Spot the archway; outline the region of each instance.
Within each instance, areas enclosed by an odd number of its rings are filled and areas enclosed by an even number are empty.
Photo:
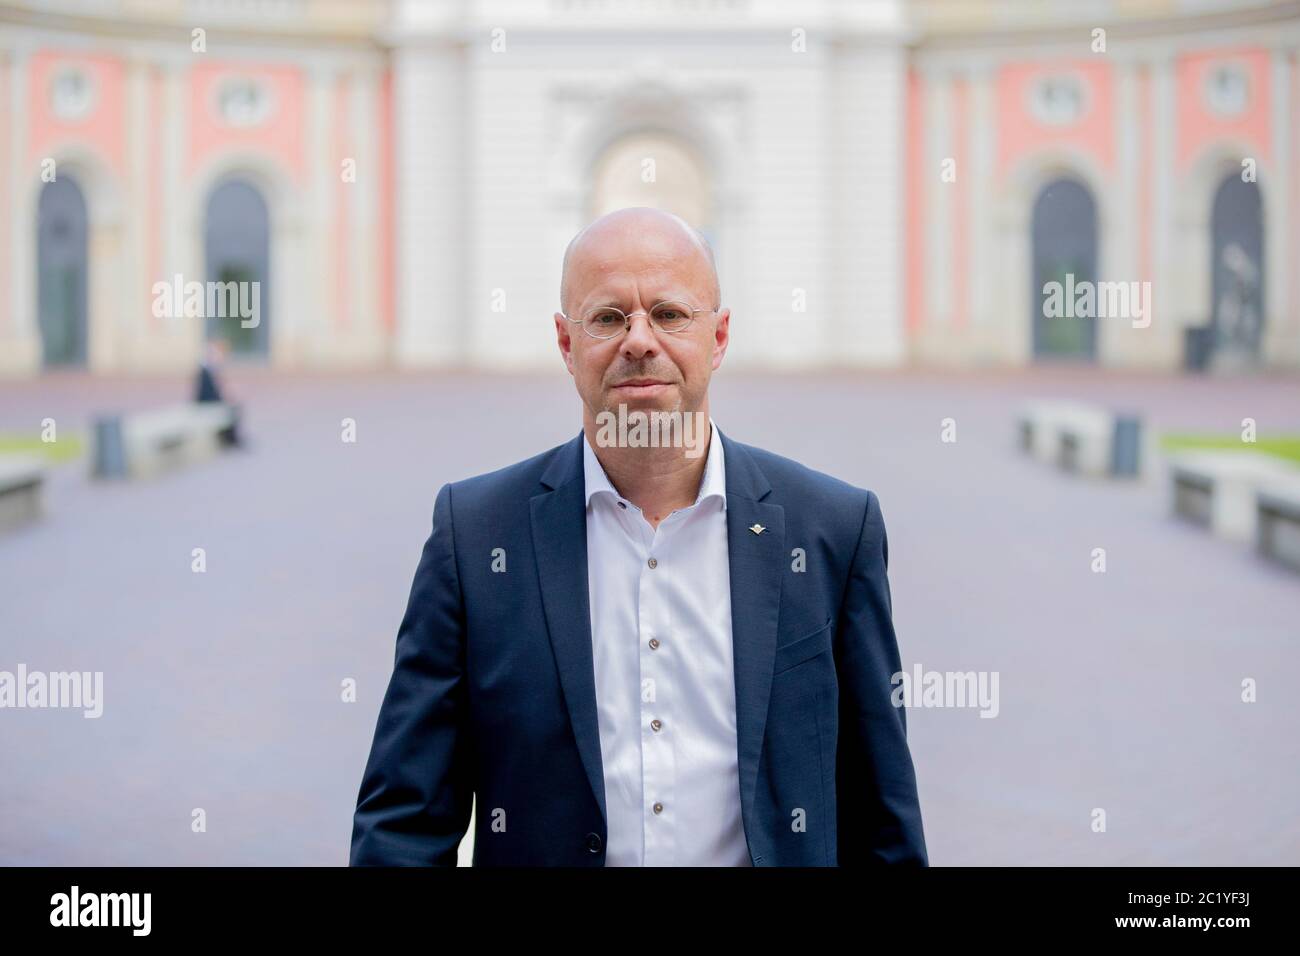
[[[257,187],[246,180],[234,178],[224,180],[214,187],[206,204],[204,231],[205,268],[207,282],[238,283],[242,291],[251,288],[243,284],[256,283],[258,312],[256,326],[237,315],[219,316],[209,315],[206,320],[207,339],[223,339],[228,343],[232,356],[263,358],[269,353],[270,279],[270,222],[268,205]],[[244,300],[251,301],[250,293],[243,291]]]
[[[1062,177],[1049,182],[1040,190],[1033,204],[1031,227],[1032,260],[1031,277],[1031,295],[1033,354],[1036,359],[1096,359],[1096,316],[1059,315],[1050,317],[1045,313],[1046,283],[1059,283],[1070,299],[1069,290],[1078,288],[1082,282],[1095,283],[1097,279],[1098,247],[1098,229],[1096,204],[1089,189],[1076,179]]]
[[[46,367],[79,366],[86,364],[88,331],[87,298],[89,268],[87,207],[82,189],[74,179],[63,173],[42,187],[38,202],[37,225],[37,282],[38,314],[43,362]]]
[[[1264,239],[1262,202],[1257,183],[1243,181],[1239,172],[1231,172],[1222,179],[1215,192],[1210,222],[1212,343],[1215,364],[1232,363],[1254,364],[1259,359],[1264,315]]]
[[[649,130],[624,135],[607,146],[596,159],[592,169],[588,222],[618,208],[633,206],[649,206],[676,214],[701,231],[712,244],[715,240],[712,201],[712,189],[706,165],[690,144],[669,133]]]

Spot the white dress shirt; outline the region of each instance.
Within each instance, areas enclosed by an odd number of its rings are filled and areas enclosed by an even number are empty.
[[[595,685],[608,822],[606,866],[752,866],[743,828],[739,784],[724,453],[712,421],[705,470],[695,504],[672,512],[655,529],[637,506],[617,493],[588,442],[584,440],[587,551]]]

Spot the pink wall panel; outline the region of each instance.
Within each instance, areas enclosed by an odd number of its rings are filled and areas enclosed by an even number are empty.
[[[115,177],[124,178],[126,164],[124,86],[124,67],[121,61],[111,56],[52,50],[42,50],[32,55],[29,74],[29,159],[35,168],[43,158],[53,156],[63,145],[73,143],[100,156]],[[90,112],[77,120],[64,120],[55,116],[51,102],[51,82],[65,65],[84,69],[91,79],[94,94]]]
[[[1058,63],[1013,63],[1000,68],[997,79],[998,149],[998,175],[1001,179],[1019,159],[1039,149],[1065,147],[1089,154],[1103,170],[1113,171],[1115,163],[1114,103],[1113,74],[1109,63],[1091,60],[1077,60]],[[1043,122],[1033,115],[1029,105],[1032,88],[1043,77],[1062,72],[1075,74],[1082,79],[1086,93],[1084,113],[1078,122],[1066,126],[1058,126]]]
[[[1185,169],[1207,145],[1217,140],[1244,141],[1264,159],[1270,158],[1270,131],[1271,100],[1269,58],[1266,50],[1244,49],[1188,54],[1178,58],[1176,69],[1178,94],[1177,159],[1180,171]],[[1251,99],[1240,115],[1227,117],[1218,115],[1210,108],[1204,92],[1209,68],[1226,60],[1240,63],[1247,73]]]
[[[212,155],[232,149],[258,152],[279,163],[291,177],[300,183],[305,183],[304,128],[305,107],[304,80],[300,69],[291,66],[222,62],[204,62],[194,67],[191,73],[187,172],[191,174]],[[271,94],[271,115],[265,124],[247,128],[228,125],[219,115],[217,101],[220,85],[226,78],[249,75],[266,83]]]

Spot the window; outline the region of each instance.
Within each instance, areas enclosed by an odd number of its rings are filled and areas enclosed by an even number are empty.
[[[1043,78],[1031,88],[1029,107],[1031,114],[1041,122],[1052,125],[1068,125],[1078,121],[1082,116],[1086,107],[1084,86],[1079,78],[1070,74],[1059,74]]]
[[[238,77],[227,79],[221,84],[217,96],[217,106],[220,117],[230,126],[247,127],[261,125],[269,117],[271,106],[269,94],[263,84],[251,78]]]
[[[1249,80],[1245,70],[1239,63],[1220,63],[1207,70],[1204,91],[1206,103],[1213,112],[1226,116],[1237,116],[1246,110],[1250,99]]]
[[[69,122],[75,121],[85,118],[92,110],[94,103],[94,87],[90,77],[83,69],[76,67],[65,67],[57,72],[51,82],[50,93],[52,111],[58,119]]]

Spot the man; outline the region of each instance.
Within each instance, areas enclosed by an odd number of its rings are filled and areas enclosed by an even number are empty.
[[[730,340],[709,245],[688,224],[663,212],[635,207],[611,213],[579,232],[566,252],[555,324],[558,346],[583,402],[583,432],[561,446],[499,471],[442,487],[397,641],[396,667],[382,707],[355,814],[351,864],[454,864],[477,797],[474,865],[643,865],[806,866],[928,862],[903,710],[891,705],[892,675],[902,670],[892,622],[884,525],[876,495],[727,437],[709,419],[708,386]],[[682,423],[675,442],[650,444],[612,422],[652,414]]]

